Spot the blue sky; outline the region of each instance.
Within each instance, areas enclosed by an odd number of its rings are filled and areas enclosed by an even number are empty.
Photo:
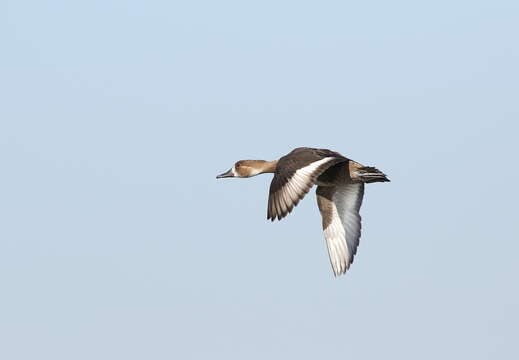
[[[0,160],[0,288],[0,357],[7,359],[314,359],[318,358],[397,359],[516,359],[519,312],[517,192],[519,48],[517,44],[519,5],[514,1],[359,2],[127,1],[4,1],[1,5]],[[282,223],[266,222],[266,202],[271,175],[216,181],[214,177],[240,159],[276,159],[298,146],[329,148],[386,172],[393,182],[368,185],[363,206],[363,233],[356,261],[346,276],[334,280],[326,253],[320,218],[312,191]]]

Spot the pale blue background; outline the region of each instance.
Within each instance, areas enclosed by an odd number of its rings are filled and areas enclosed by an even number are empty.
[[[519,3],[515,1],[315,1],[182,1],[1,1],[0,6],[0,99],[0,359],[519,359],[519,313],[518,140],[519,132]],[[368,186],[362,211],[364,229],[356,262],[345,278],[332,278],[313,191],[283,223],[265,221],[270,174],[246,180],[215,180],[215,175],[229,168],[236,159],[274,159],[299,146],[327,147],[387,172],[393,182]]]

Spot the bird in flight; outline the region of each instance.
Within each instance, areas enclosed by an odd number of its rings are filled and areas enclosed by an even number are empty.
[[[302,147],[295,149],[288,154],[275,161],[255,160],[241,160],[236,162],[230,170],[217,176],[217,179],[234,177],[245,178],[264,173],[274,173],[270,187],[267,211],[267,219],[273,220],[280,220],[289,214],[315,183],[316,187],[317,202],[322,218],[322,225],[332,268],[335,276],[343,275],[353,262],[359,243],[361,232],[361,218],[359,211],[363,197],[365,183],[382,182],[390,181],[383,172],[373,167],[364,166],[331,150]]]

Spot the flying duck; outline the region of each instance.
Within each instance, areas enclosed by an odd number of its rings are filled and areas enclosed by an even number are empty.
[[[217,176],[217,179],[233,177],[244,178],[255,176],[264,173],[274,173],[270,187],[267,211],[267,219],[273,220],[280,220],[289,214],[315,183],[318,208],[321,214],[323,230],[333,271],[335,276],[343,275],[353,262],[359,243],[361,232],[361,218],[359,211],[363,197],[365,183],[390,181],[385,174],[373,167],[367,167],[345,157],[337,152],[326,149],[319,149],[303,147],[295,149],[288,154],[276,161],[254,160],[240,160],[228,171]]]

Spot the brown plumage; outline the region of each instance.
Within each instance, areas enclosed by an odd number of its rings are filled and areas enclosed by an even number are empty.
[[[314,184],[318,185],[316,193],[319,208],[323,221],[323,229],[333,270],[336,276],[344,273],[352,263],[359,243],[361,226],[359,211],[362,201],[365,183],[389,181],[384,173],[373,167],[367,167],[349,159],[336,152],[325,149],[318,149],[302,147],[294,150],[277,161],[270,162],[262,160],[240,160],[228,171],[216,178],[233,177],[249,177],[264,173],[275,173],[270,186],[267,210],[267,218],[273,221],[277,218],[279,220],[288,215],[299,202],[308,192]]]

